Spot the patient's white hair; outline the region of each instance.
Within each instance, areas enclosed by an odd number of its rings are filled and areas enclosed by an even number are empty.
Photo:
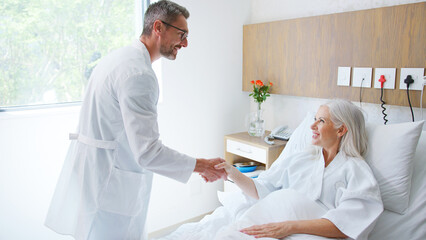
[[[328,106],[331,120],[334,124],[336,129],[341,127],[344,123],[348,131],[342,138],[340,144],[339,151],[343,151],[347,156],[362,158],[367,151],[367,147],[368,143],[367,136],[365,128],[365,120],[362,111],[350,101],[342,99],[333,99],[322,106]]]

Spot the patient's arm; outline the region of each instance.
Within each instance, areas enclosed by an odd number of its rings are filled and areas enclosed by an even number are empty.
[[[240,230],[242,232],[246,234],[255,236],[257,238],[264,237],[279,238],[283,238],[290,235],[295,234],[308,234],[326,237],[333,238],[347,238],[347,236],[340,231],[332,222],[327,219],[314,219],[312,220],[307,220],[289,221],[273,223],[266,224],[260,225],[256,225]]]
[[[254,183],[252,179],[246,176],[239,171],[234,167],[228,163],[226,162],[222,162],[224,163],[217,164],[214,168],[220,169],[224,169],[228,175],[228,177],[232,179],[237,186],[246,194],[256,199],[259,199],[258,193]]]

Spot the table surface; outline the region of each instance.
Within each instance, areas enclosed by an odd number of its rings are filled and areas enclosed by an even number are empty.
[[[280,140],[276,139],[272,141],[274,141],[274,145],[270,145],[264,142],[264,137],[269,135],[271,131],[265,131],[265,135],[261,137],[257,137],[251,136],[246,132],[242,132],[230,134],[225,136],[225,138],[238,141],[241,142],[251,145],[264,148],[273,148],[280,147],[286,144],[289,141]]]

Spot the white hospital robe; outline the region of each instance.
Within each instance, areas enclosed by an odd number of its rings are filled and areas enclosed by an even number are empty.
[[[329,220],[335,224],[337,228],[352,239],[367,239],[369,233],[373,228],[377,219],[383,210],[383,206],[378,185],[370,168],[364,160],[347,156],[343,153],[339,152],[331,163],[326,167],[324,167],[324,158],[322,154],[322,150],[313,150],[295,154],[273,164],[269,170],[261,174],[254,182],[258,192],[260,199],[264,198],[272,192],[282,189],[293,189],[299,192],[306,195],[324,208],[327,212],[321,217]]]

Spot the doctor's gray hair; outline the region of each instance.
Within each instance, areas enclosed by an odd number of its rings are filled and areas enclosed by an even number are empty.
[[[339,150],[344,152],[347,156],[354,157],[363,158],[363,157],[367,151],[368,141],[365,126],[365,121],[364,116],[361,110],[351,102],[347,100],[341,99],[334,99],[324,104],[324,106],[328,106],[331,119],[334,124],[336,129],[340,128],[343,124],[346,126],[347,130],[346,134],[341,138]]]
[[[144,19],[144,23],[142,35],[147,36],[151,35],[153,29],[153,25],[156,20],[161,20],[171,24],[181,15],[188,19],[190,14],[186,8],[179,5],[173,2],[166,0],[161,0],[151,4],[148,8],[145,13]]]

